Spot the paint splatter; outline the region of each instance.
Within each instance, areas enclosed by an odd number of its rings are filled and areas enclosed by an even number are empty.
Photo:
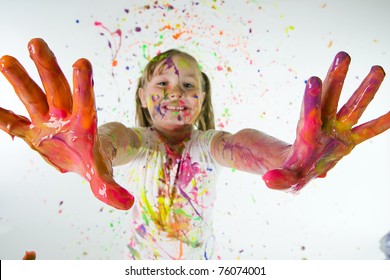
[[[285,33],[288,34],[290,33],[288,32],[290,32],[296,29],[295,28],[295,27],[291,25],[285,28]]]
[[[26,251],[25,254],[22,259],[25,260],[35,260],[36,258],[36,252],[34,251]]]
[[[216,98],[223,93],[223,106],[231,106],[248,102],[246,95],[241,94],[245,91],[238,87],[241,73],[233,71],[236,68],[241,70],[244,66],[251,74],[259,68],[271,64],[268,58],[272,56],[267,48],[261,41],[256,50],[251,50],[249,42],[262,37],[262,31],[256,30],[255,36],[254,27],[259,18],[257,14],[259,9],[264,13],[274,11],[254,3],[248,3],[243,6],[250,18],[243,18],[236,14],[228,15],[223,13],[229,9],[227,3],[219,2],[201,2],[175,3],[175,5],[158,1],[151,1],[146,5],[134,5],[123,10],[123,15],[116,16],[116,22],[104,23],[100,20],[96,26],[99,31],[109,44],[112,55],[111,65],[112,69],[112,76],[115,80],[124,75],[128,77],[129,73],[123,73],[117,64],[131,65],[124,69],[131,72],[128,91],[133,92],[135,88],[137,76],[132,73],[138,73],[144,64],[157,54],[173,46],[188,51],[200,60],[200,66],[210,77],[212,81],[216,81],[223,87],[222,91],[213,91]],[[266,93],[260,80],[260,84],[250,85],[257,90]],[[117,98],[122,101],[128,99],[128,93],[123,93]],[[218,108],[215,113],[218,118],[222,113]],[[229,129],[233,123],[225,124],[225,129]],[[291,32],[294,27],[290,25],[287,29]],[[214,22],[209,21],[210,16],[215,18]],[[263,30],[268,34],[271,28]],[[110,29],[106,26],[116,26]],[[237,58],[241,60],[239,66]],[[230,29],[233,25],[236,29]],[[123,111],[129,112],[129,108]],[[276,11],[275,7],[270,8]]]
[[[94,25],[100,29],[101,29],[100,35],[105,37],[107,40],[108,45],[111,50],[112,54],[112,66],[115,67],[119,64],[117,59],[122,43],[122,31],[119,29],[112,31],[102,23],[97,21],[95,21]]]

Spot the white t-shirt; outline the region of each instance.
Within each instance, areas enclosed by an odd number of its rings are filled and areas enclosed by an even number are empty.
[[[197,130],[193,131],[189,140],[184,143],[183,151],[180,157],[173,156],[153,128],[135,128],[141,142],[141,147],[130,164],[130,191],[135,197],[135,203],[131,211],[132,218],[131,235],[128,246],[131,258],[138,259],[208,259],[215,258],[214,250],[215,244],[212,226],[212,210],[216,195],[216,181],[220,168],[211,156],[210,145],[212,138],[216,133],[215,129],[204,132]]]

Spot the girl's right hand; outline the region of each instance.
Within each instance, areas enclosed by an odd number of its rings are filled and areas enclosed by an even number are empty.
[[[62,172],[75,172],[82,176],[88,181],[95,196],[100,200],[118,209],[126,210],[131,208],[134,202],[133,196],[113,180],[111,162],[102,146],[98,136],[97,127],[97,117],[95,105],[91,64],[87,59],[78,59],[73,66],[73,96],[69,85],[57,62],[55,57],[45,42],[41,39],[32,39],[29,43],[28,47],[31,57],[37,68],[43,85],[44,91],[31,79],[21,64],[14,58],[10,56],[3,56],[0,61],[0,70],[11,84],[18,96],[25,106],[31,119],[18,115],[10,111],[0,108],[0,128],[12,136],[20,137],[42,156],[46,161]]]

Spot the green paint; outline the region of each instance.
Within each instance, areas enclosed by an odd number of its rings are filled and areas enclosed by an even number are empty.
[[[148,45],[144,44],[142,46],[143,57],[146,59],[148,59],[146,54],[147,46]]]
[[[155,46],[159,46],[163,44],[164,36],[164,34],[161,34],[159,37],[159,41],[155,44],[153,45]]]
[[[142,218],[147,226],[149,226],[149,220],[145,213],[142,213]]]
[[[253,202],[256,203],[256,201],[253,195],[252,194],[252,198],[251,196]]]
[[[225,117],[229,117],[232,115],[229,113],[229,109],[227,108],[225,108],[223,113],[222,116]]]
[[[132,247],[128,246],[127,246],[130,251],[130,252],[134,257],[136,260],[140,260],[141,258],[140,254],[134,249]]]
[[[175,214],[179,214],[191,219],[193,219],[193,217],[185,212],[182,208],[178,209],[174,209],[172,210]]]

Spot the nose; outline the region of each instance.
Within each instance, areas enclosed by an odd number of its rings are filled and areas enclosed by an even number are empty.
[[[178,99],[182,97],[183,93],[183,91],[181,87],[179,86],[175,86],[175,88],[174,86],[169,94],[170,99]]]

